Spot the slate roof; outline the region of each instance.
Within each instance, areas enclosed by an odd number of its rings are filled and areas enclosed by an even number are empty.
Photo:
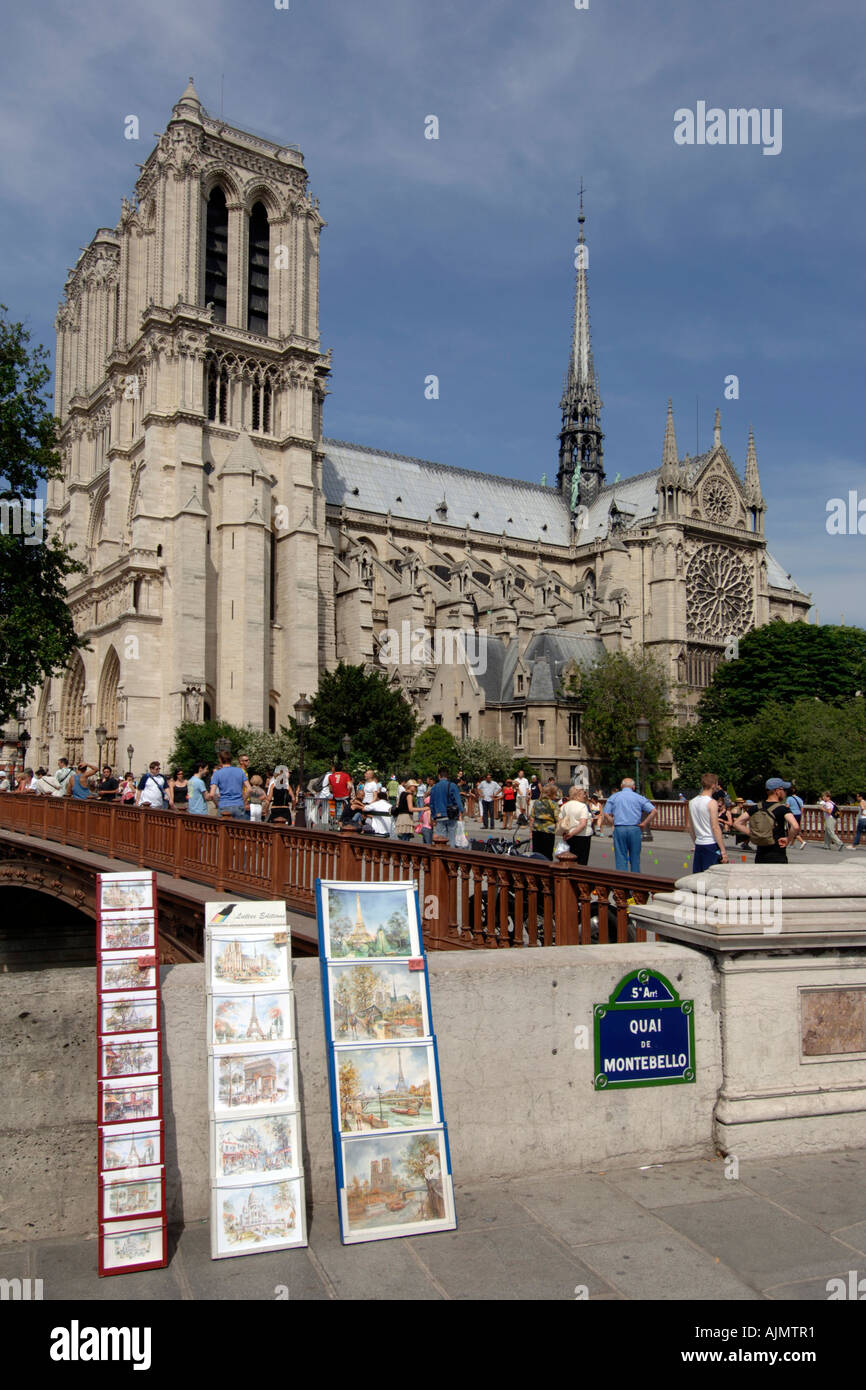
[[[527,702],[553,701],[565,666],[573,661],[587,670],[599,660],[605,649],[601,637],[578,636],[553,629],[533,635],[523,656],[523,665],[529,669],[529,681],[525,699],[514,700],[514,678],[518,660],[518,644],[513,641],[508,644],[500,637],[488,637],[486,646],[487,670],[476,677],[488,703],[523,705]]]

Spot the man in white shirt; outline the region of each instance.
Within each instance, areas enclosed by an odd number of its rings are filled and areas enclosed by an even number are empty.
[[[518,771],[516,783],[517,795],[517,809],[519,814],[528,815],[528,810],[530,784],[528,780],[525,776],[524,770]]]
[[[716,774],[704,773],[701,781],[702,791],[688,803],[688,829],[694,844],[692,873],[699,873],[716,864],[729,862],[719,820],[718,805],[712,794],[719,785]]]
[[[495,829],[494,806],[494,798],[502,789],[500,784],[493,779],[489,771],[484,779],[478,783],[478,792],[482,808],[482,829]]]
[[[69,780],[73,775],[73,769],[69,766],[67,758],[63,757],[59,759],[58,769],[54,774],[54,779],[57,784],[58,789],[51,794],[60,797],[65,796],[68,790],[67,785]]]

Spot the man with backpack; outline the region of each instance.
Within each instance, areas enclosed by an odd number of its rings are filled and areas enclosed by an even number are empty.
[[[734,828],[748,834],[749,839],[756,847],[754,863],[759,864],[788,864],[786,847],[799,833],[799,827],[796,819],[786,805],[786,795],[791,789],[791,784],[776,776],[765,782],[766,798],[750,815],[744,814],[734,822]]]
[[[166,786],[166,780],[160,771],[161,764],[157,761],[152,761],[149,765],[149,771],[144,774],[139,782],[136,794],[136,805],[141,808],[162,809],[167,807]]]
[[[433,788],[430,797],[430,808],[436,832],[443,837],[447,834],[449,846],[455,848],[459,820],[462,816],[463,804],[458,787],[450,778],[449,769],[441,767],[438,774],[439,779]]]

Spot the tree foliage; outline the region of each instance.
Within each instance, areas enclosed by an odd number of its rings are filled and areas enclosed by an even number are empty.
[[[739,640],[737,658],[720,665],[700,702],[698,713],[702,720],[750,718],[765,704],[775,701],[789,706],[801,698],[817,699],[828,704],[840,704],[854,697],[858,691],[866,692],[866,631],[855,627],[821,626],[776,620],[752,631]]]
[[[305,734],[305,765],[311,770],[326,769],[332,759],[344,760],[341,745],[343,736],[347,734],[352,738],[352,762],[389,772],[403,766],[408,758],[418,721],[412,709],[399,691],[391,687],[384,673],[366,671],[363,665],[350,665],[340,662],[336,670],[322,674],[317,692],[311,699],[311,726]],[[294,717],[291,722],[293,733],[298,734]]]
[[[217,740],[224,738],[229,740],[233,757],[245,752],[251,758],[250,772],[264,776],[267,769],[284,762],[291,770],[297,762],[297,741],[291,731],[284,729],[277,733],[266,733],[251,726],[241,727],[235,726],[226,721],[212,720],[199,723],[186,721],[177,726],[168,763],[170,769],[182,768],[189,777],[194,771],[196,763],[200,760],[214,767],[218,761],[215,745]]]
[[[606,652],[597,663],[587,670],[579,670],[566,681],[564,694],[573,696],[578,707],[582,709],[582,725],[585,742],[591,755],[601,761],[601,779],[613,784],[633,771],[637,721],[643,717],[649,722],[649,737],[644,747],[644,755],[650,769],[669,742],[671,713],[668,686],[663,666],[651,656],[643,653]]]
[[[458,743],[457,761],[454,768],[462,767],[468,779],[474,783],[490,772],[495,780],[502,782],[506,778],[511,777],[517,769],[523,768],[528,777],[535,770],[526,758],[516,758],[512,749],[505,745],[494,740],[475,738],[468,738]]]
[[[66,599],[65,578],[85,570],[57,536],[46,539],[41,511],[32,511],[41,484],[62,472],[57,449],[57,426],[45,393],[50,374],[45,348],[29,349],[30,336],[21,323],[7,322],[5,306],[0,306],[0,500],[3,516],[0,543],[0,720],[5,720],[19,704],[26,704],[43,680],[64,670],[72,653],[88,644],[76,634]],[[22,503],[27,525],[22,524]]]
[[[410,760],[411,769],[417,776],[424,777],[437,774],[439,767],[443,765],[456,770],[460,756],[460,745],[451,733],[439,725],[433,724],[418,734],[413,743]]]

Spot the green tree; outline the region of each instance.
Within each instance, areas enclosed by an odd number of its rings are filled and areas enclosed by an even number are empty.
[[[85,570],[56,536],[45,538],[41,498],[36,502],[40,486],[63,472],[57,449],[57,426],[45,392],[50,374],[44,347],[29,348],[30,336],[21,323],[9,323],[5,306],[0,305],[0,653],[0,721],[4,720],[21,704],[26,704],[43,680],[64,670],[72,653],[88,644],[76,634],[66,599],[65,578]]]
[[[366,671],[363,665],[350,665],[340,662],[335,670],[322,674],[318,690],[311,700],[311,726],[305,735],[305,766],[314,772],[329,765],[331,759],[342,759],[341,740],[346,733],[351,737],[353,766],[363,764],[388,772],[405,765],[417,729],[418,719],[400,692],[391,687],[384,673]],[[297,726],[292,718],[292,732],[297,734]]]
[[[199,758],[213,767],[219,762],[215,747],[217,739],[229,739],[233,759],[243,752],[250,756],[250,773],[264,776],[267,769],[284,762],[290,769],[296,765],[298,748],[296,736],[286,728],[277,733],[268,733],[256,729],[251,725],[244,727],[235,726],[226,721],[211,720],[200,723],[185,721],[175,728],[172,748],[168,761],[169,768],[182,768],[190,776]]]
[[[563,693],[573,697],[577,706],[583,710],[582,727],[589,752],[601,761],[601,778],[612,783],[633,771],[637,720],[645,717],[649,724],[649,736],[643,750],[650,770],[670,740],[671,709],[667,681],[663,667],[650,655],[643,653],[606,652],[597,663],[587,670],[579,670],[566,681]]]
[[[523,768],[529,777],[535,769],[525,759],[516,759],[512,749],[494,740],[475,738],[469,738],[457,743],[456,763],[452,769],[452,774],[457,767],[462,767],[468,779],[474,783],[490,772],[495,780],[501,782],[512,775],[519,768]]]
[[[433,724],[417,735],[412,746],[410,760],[411,770],[419,776],[424,777],[437,774],[440,766],[444,765],[455,771],[460,757],[459,746],[453,735],[440,725]]]
[[[816,698],[830,704],[838,704],[855,697],[858,691],[866,691],[866,631],[856,627],[820,626],[774,620],[739,639],[736,659],[724,662],[717,669],[699,704],[698,712],[701,719],[749,719],[763,705],[773,701],[788,705],[800,698]]]

